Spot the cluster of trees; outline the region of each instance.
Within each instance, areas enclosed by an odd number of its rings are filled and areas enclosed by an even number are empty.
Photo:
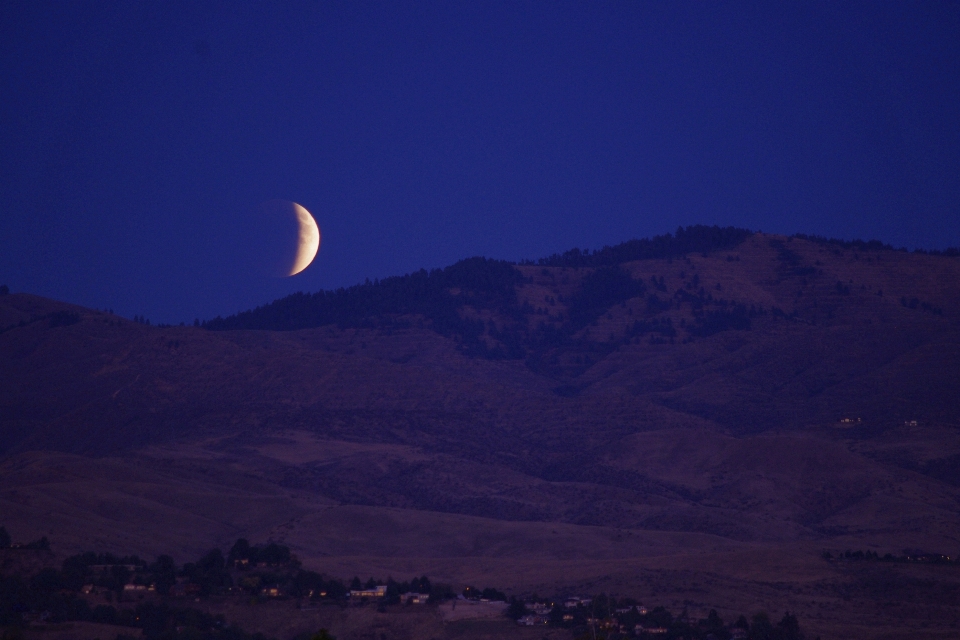
[[[752,231],[740,228],[699,225],[685,227],[680,226],[674,234],[669,233],[651,238],[631,240],[611,247],[607,246],[592,252],[575,248],[563,253],[539,259],[536,265],[579,268],[584,267],[600,267],[618,265],[624,262],[651,259],[661,259],[678,257],[691,253],[703,253],[734,248],[753,235]]]
[[[817,235],[810,235],[799,233],[790,237],[809,241],[842,249],[853,249],[863,251],[877,251],[886,250],[906,252],[906,248],[895,249],[892,245],[876,240],[865,241],[857,239],[853,240],[845,240]],[[960,248],[952,247],[942,250],[913,249],[913,253],[947,257],[960,257]]]
[[[198,585],[201,597],[224,591],[233,585],[233,579],[227,567],[227,563],[220,549],[211,550],[195,562],[187,563],[183,566],[179,574],[188,580],[189,584]],[[168,564],[172,565],[172,558],[162,557]]]
[[[821,556],[828,561],[838,560],[845,561],[870,561],[912,563],[954,564],[960,564],[960,559],[943,554],[926,552],[917,550],[904,550],[901,556],[887,552],[882,556],[875,551],[867,550],[849,550],[838,552],[836,556],[830,551],[824,551]]]
[[[30,577],[0,575],[0,626],[19,628],[25,623],[24,614],[42,613],[48,622],[85,621],[139,628],[147,640],[267,640],[260,634],[249,634],[235,626],[228,626],[223,616],[215,616],[190,608],[179,608],[166,601],[148,601],[125,607],[102,603],[93,607],[79,594],[84,585],[92,584],[120,593],[125,584],[153,584],[159,594],[168,594],[174,585],[185,580],[199,587],[201,596],[233,585],[231,567],[238,573],[238,582],[243,589],[257,593],[262,584],[281,586],[285,594],[301,598],[323,598],[344,603],[349,591],[386,586],[386,596],[378,601],[381,605],[398,604],[405,593],[429,594],[432,603],[457,597],[449,586],[433,583],[425,575],[406,581],[368,579],[364,584],[357,576],[348,583],[303,569],[287,547],[273,543],[254,545],[240,538],[226,555],[214,548],[199,559],[178,569],[171,556],[161,555],[151,564],[135,555],[125,556],[90,552],[68,557],[60,569],[47,568]],[[691,621],[685,611],[676,617],[663,607],[641,612],[638,601],[628,598],[618,599],[601,594],[589,602],[568,610],[558,601],[547,616],[550,624],[583,632],[598,620],[612,620],[631,629],[638,625],[668,629],[664,639],[683,638],[728,640],[737,626],[747,631],[750,640],[801,640],[797,618],[788,613],[775,625],[765,613],[758,613],[749,623],[743,615],[732,625],[726,625],[714,610],[706,619]],[[481,589],[468,585],[461,594],[468,599],[507,600],[506,594],[492,586]],[[530,612],[526,602],[511,597],[507,614],[516,619]],[[334,640],[324,630],[295,640]],[[10,546],[9,534],[0,526],[0,543]],[[847,558],[866,557],[862,552],[847,552]],[[529,602],[550,602],[533,597]]]
[[[915,249],[913,253],[946,257],[960,257],[960,248],[956,247],[950,247],[943,250],[933,250]]]
[[[299,562],[286,546],[272,542],[259,545],[251,545],[245,538],[239,538],[230,550],[226,561],[232,566],[242,565],[251,565],[255,566],[259,564],[272,565],[286,565],[293,564],[299,567]]]
[[[228,625],[223,615],[214,616],[197,609],[174,607],[166,603],[143,602],[132,608],[117,608],[111,605],[97,605],[91,608],[86,600],[74,594],[64,594],[48,572],[43,572],[28,581],[0,576],[0,626],[20,627],[24,622],[19,610],[44,611],[48,622],[83,621],[142,629],[142,636],[148,640],[268,640],[263,634],[246,632],[236,625]],[[118,640],[129,640],[121,635]]]
[[[934,306],[927,302],[922,302],[916,297],[909,298],[905,297],[901,297],[901,305],[912,310],[921,309],[925,311],[928,311],[936,315],[942,315],[942,308]]]
[[[559,326],[542,322],[532,329],[515,328],[513,339],[525,349],[527,366],[533,370],[545,373],[570,373],[571,369],[586,369],[596,359],[604,356],[621,344],[635,342],[647,335],[652,344],[674,342],[682,331],[688,335],[681,340],[688,342],[697,337],[706,337],[722,331],[735,330],[744,331],[752,329],[752,319],[767,314],[765,308],[754,305],[747,306],[724,299],[716,299],[702,288],[693,293],[679,288],[671,297],[661,296],[646,289],[646,312],[648,316],[633,321],[622,334],[610,334],[608,340],[584,339],[574,335],[586,320],[594,321],[610,308],[574,300],[573,304],[579,305],[578,323],[567,322]],[[615,270],[625,273],[618,268],[602,268],[607,274],[603,280],[615,283],[605,293],[589,297],[588,300],[617,300],[616,294],[619,290],[621,304],[628,286],[618,283],[619,277],[609,275]],[[688,322],[683,318],[677,323],[659,313],[689,303],[693,314],[693,322]],[[577,388],[564,384],[553,391],[565,397],[576,395]],[[643,281],[633,281],[637,291],[646,286]]]
[[[601,267],[584,277],[580,292],[570,301],[569,312],[568,332],[573,333],[586,326],[598,318],[611,306],[645,294],[647,288],[644,282],[635,279],[618,265]]]
[[[462,591],[462,595],[467,599],[472,600],[507,601],[507,597],[505,593],[493,587],[487,587],[482,590],[472,586],[468,586]]]
[[[9,325],[0,329],[0,333],[32,324],[44,320],[49,320],[49,327],[52,328],[76,324],[81,321],[81,317],[78,312],[66,310],[62,310],[46,314],[33,316],[28,320],[21,320],[14,324]]]
[[[427,576],[413,577],[410,581],[399,582],[390,577],[385,580],[370,578],[364,583],[358,577],[354,577],[349,584],[349,589],[344,594],[351,590],[372,589],[378,586],[386,586],[386,592],[382,599],[378,598],[379,605],[401,604],[401,595],[408,593],[415,593],[429,595],[429,602],[439,602],[455,598],[456,594],[448,585],[432,583]]]
[[[80,322],[81,318],[78,312],[63,310],[49,313],[50,327],[69,326]]]
[[[651,342],[673,342],[681,329],[687,332],[689,340],[695,337],[706,337],[722,331],[735,330],[744,331],[752,329],[752,319],[767,314],[763,307],[749,306],[717,298],[700,287],[692,293],[682,288],[674,292],[673,296],[660,296],[657,292],[668,292],[663,279],[651,276],[650,287],[643,281],[635,280],[619,266],[600,267],[584,278],[582,290],[570,301],[569,318],[560,326],[542,323],[531,329],[516,327],[515,332],[527,331],[525,335],[513,338],[514,343],[520,343],[526,350],[528,365],[535,369],[544,368],[543,352],[550,349],[567,348],[604,353],[615,347],[617,342],[629,343],[640,336],[650,335]],[[589,343],[574,338],[575,333],[596,320],[614,305],[623,303],[632,298],[646,296],[645,312],[653,317],[635,320],[621,336],[611,335],[607,343]],[[694,316],[692,325],[682,320],[678,326],[669,318],[656,315],[683,304],[689,304]],[[688,284],[693,290],[699,285],[699,277],[695,274]],[[500,336],[507,332],[494,334]]]
[[[50,546],[49,541],[45,535],[39,539],[25,544],[17,544],[16,547],[21,549],[42,550],[49,550]],[[4,549],[11,548],[14,544],[8,531],[2,526],[0,526],[0,549]]]
[[[166,571],[172,571],[202,596],[224,592],[234,586],[254,596],[259,594],[261,589],[268,586],[281,587],[285,593],[302,597],[308,595],[311,590],[325,591],[336,599],[346,594],[342,582],[334,579],[325,579],[322,575],[301,569],[299,561],[286,546],[274,542],[251,545],[248,540],[242,538],[237,540],[226,555],[218,548],[212,549],[194,562],[184,564],[180,570],[176,571],[172,558],[165,556],[158,557],[158,563],[162,560]],[[167,593],[169,588],[162,590],[159,581],[156,589],[161,593]]]
[[[388,316],[416,314],[430,318],[439,332],[446,333],[461,330],[457,309],[465,303],[480,309],[504,308],[516,302],[515,286],[522,281],[522,275],[508,262],[476,257],[461,261],[443,269],[425,270],[330,291],[320,291],[314,294],[294,294],[253,310],[202,323],[204,327],[214,330],[239,329],[259,329],[292,330],[334,324],[344,327],[357,326],[382,326]]]
[[[625,337],[628,340],[634,337],[649,334],[657,334],[667,338],[674,338],[677,334],[676,328],[670,318],[655,318],[650,319],[636,320],[627,331]]]
[[[795,615],[786,612],[781,620],[774,625],[768,614],[760,612],[753,616],[749,624],[742,615],[733,627],[744,629],[747,633],[748,640],[803,640],[804,636],[801,631],[798,620]],[[720,640],[721,636],[716,636]]]
[[[433,584],[425,575],[401,582],[389,578],[385,581],[370,579],[363,584],[357,576],[350,583],[301,568],[300,563],[285,545],[271,543],[252,545],[245,539],[238,539],[225,556],[219,548],[212,549],[197,560],[178,567],[170,555],[161,555],[152,563],[135,555],[125,556],[89,552],[67,557],[59,569],[47,568],[26,581],[19,577],[0,578],[0,600],[11,605],[0,618],[0,624],[12,624],[20,620],[19,612],[48,611],[54,620],[91,620],[92,614],[79,594],[85,585],[91,585],[119,601],[126,584],[152,586],[160,596],[170,595],[177,584],[181,590],[189,585],[189,594],[203,597],[236,589],[257,597],[263,588],[277,588],[282,595],[344,602],[351,589],[372,588],[378,585],[387,585],[386,603],[399,602],[401,594],[411,592],[429,594],[435,601],[455,597],[449,586]],[[11,546],[10,537],[5,528],[0,527],[0,548]],[[31,545],[17,545],[21,548],[49,548],[49,542],[44,538]]]
[[[751,235],[750,231],[729,227],[692,226],[649,239],[635,240],[589,253],[578,249],[539,260],[538,265],[595,269],[584,278],[580,291],[569,301],[568,313],[561,327],[545,322],[531,328],[528,318],[534,311],[529,305],[517,303],[516,289],[525,279],[513,263],[477,257],[464,260],[443,269],[426,270],[330,291],[321,291],[313,294],[297,293],[249,311],[202,323],[209,330],[251,329],[291,330],[335,324],[341,327],[375,327],[388,330],[404,325],[406,316],[426,317],[434,331],[456,339],[467,355],[497,359],[524,359],[536,352],[568,344],[573,334],[595,321],[613,305],[647,294],[648,284],[635,279],[618,265],[626,261],[667,257],[732,248]],[[483,321],[462,313],[465,306],[495,313],[501,322]],[[670,307],[670,300],[652,299],[648,302],[662,310]],[[653,281],[653,289],[666,292],[662,279]]]
[[[44,612],[49,622],[61,622],[69,620],[95,621],[94,612],[76,590],[69,589],[61,573],[55,569],[48,568],[27,579],[17,575],[8,576],[0,574],[0,626],[22,626],[24,622],[24,614]]]
[[[252,546],[244,539],[237,541],[226,558],[220,549],[213,549],[194,562],[188,562],[179,568],[171,556],[162,554],[151,563],[134,555],[121,557],[108,553],[87,552],[65,558],[60,569],[45,569],[36,579],[58,590],[79,592],[84,585],[92,585],[99,589],[120,594],[126,584],[153,585],[158,594],[167,595],[178,582],[194,585],[198,594],[204,596],[223,591],[234,585],[230,568],[236,565],[242,571],[255,572],[256,567],[265,567],[258,575],[255,583],[290,584],[292,591],[298,592],[298,585],[309,590],[311,584],[322,582],[321,576],[300,570],[300,564],[285,546],[272,543]],[[45,538],[19,548],[49,549],[49,541]],[[0,526],[0,548],[10,545],[9,534]],[[333,593],[343,595],[346,589],[339,582],[339,588],[329,589]],[[239,559],[246,559],[249,564],[240,565]]]
[[[565,608],[562,599],[542,600],[535,597],[528,603],[541,602],[553,605],[548,615],[548,624],[552,626],[570,628],[577,637],[606,637],[604,621],[615,621],[618,629],[622,625],[631,633],[639,625],[646,629],[666,629],[666,633],[649,634],[645,635],[670,640],[680,638],[703,640],[710,638],[717,640],[730,640],[735,630],[742,630],[749,640],[802,640],[803,636],[796,616],[788,612],[775,625],[766,612],[759,612],[748,621],[744,614],[731,624],[726,624],[716,610],[711,610],[706,618],[695,620],[690,618],[685,610],[676,616],[664,607],[660,606],[647,610],[640,607],[638,602],[631,598],[616,598],[601,594],[586,604],[581,603],[574,608]],[[515,620],[532,612],[523,601],[511,599],[507,614]],[[618,632],[613,632],[616,637],[624,637]]]
[[[163,592],[176,581],[176,572],[172,560],[167,556],[161,556],[152,566],[137,556],[118,557],[112,554],[88,552],[69,557],[63,562],[61,570],[56,577],[52,572],[49,579],[59,581],[60,588],[78,592],[86,584],[91,584],[105,590],[121,593],[125,584],[132,582],[138,584],[155,584],[166,587]]]
[[[877,240],[866,241],[857,239],[853,240],[845,240],[834,238],[829,238],[815,234],[813,235],[798,233],[790,237],[805,240],[819,244],[826,245],[842,249],[854,249],[862,251],[868,251],[895,250],[893,246]]]
[[[607,344],[586,344],[573,337],[615,306],[635,297],[646,297],[646,315],[654,315],[688,302],[694,311],[694,323],[679,326],[689,334],[685,341],[729,330],[750,330],[752,318],[764,312],[718,299],[703,290],[696,275],[671,297],[657,295],[667,292],[663,279],[652,278],[650,283],[634,279],[620,264],[634,260],[670,258],[734,248],[752,235],[752,231],[731,227],[697,225],[678,228],[675,233],[631,241],[591,252],[576,249],[524,264],[592,270],[583,279],[581,288],[568,302],[568,309],[561,322],[532,322],[536,310],[517,301],[516,288],[525,278],[513,263],[477,257],[464,260],[443,269],[425,270],[315,294],[297,293],[252,310],[202,323],[209,330],[253,329],[292,330],[329,325],[345,327],[374,327],[387,331],[407,325],[414,316],[426,319],[432,329],[455,340],[466,355],[495,359],[526,359],[533,369],[543,369],[549,360],[547,354],[558,349],[610,349],[619,341],[628,342],[648,333],[651,341],[673,341],[679,328],[638,319],[624,336],[611,336]],[[815,275],[817,268],[801,264],[800,257],[781,240],[771,240],[786,275]],[[848,241],[796,234],[798,238],[838,247],[872,251],[893,249],[878,241]],[[905,306],[941,313],[939,309],[917,300],[907,300]],[[494,315],[498,321],[479,319],[476,314],[464,313],[465,307]],[[838,282],[837,293],[846,294],[850,288]]]
[[[707,337],[726,330],[751,330],[751,312],[744,304],[735,304],[727,308],[722,308],[715,310],[709,310],[703,313],[695,314],[693,326],[687,327],[687,331],[693,336]]]
[[[458,338],[464,350],[472,355],[497,358],[510,356],[501,350],[489,350],[480,338],[486,327],[482,321],[462,317],[459,311],[463,305],[521,318],[523,312],[516,302],[516,285],[523,281],[523,276],[511,263],[477,257],[461,261],[443,269],[425,270],[330,291],[322,291],[312,294],[297,293],[264,306],[228,317],[205,322],[201,325],[212,330],[249,329],[291,330],[335,324],[341,327],[377,327],[389,329],[405,325],[403,316],[418,315],[428,319],[433,329],[440,334]]]
[[[816,275],[821,271],[817,267],[809,265],[803,265],[801,256],[789,249],[783,241],[774,239],[769,242],[770,246],[777,251],[777,260],[781,263],[777,274],[781,277],[804,276],[803,277]],[[788,242],[792,239],[793,238],[788,238]]]

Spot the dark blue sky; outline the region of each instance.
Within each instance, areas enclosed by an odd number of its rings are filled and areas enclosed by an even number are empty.
[[[201,3],[197,2],[3,3],[0,12],[0,279],[12,288],[168,323],[229,314],[298,290],[313,291],[450,263],[477,254],[506,259],[535,258],[575,246],[594,248],[699,223],[880,240],[899,246],[937,248],[960,245],[960,7],[957,3],[473,2],[431,3]],[[324,235],[317,261],[301,275],[285,280],[261,280],[246,267],[256,239],[245,224],[256,204],[275,197],[300,202],[315,215]]]

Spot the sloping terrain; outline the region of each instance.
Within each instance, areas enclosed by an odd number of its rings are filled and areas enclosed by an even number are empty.
[[[576,252],[518,266],[476,259],[447,269],[315,296],[296,296],[201,327],[152,327],[104,313],[18,293],[0,297],[0,518],[18,539],[49,535],[66,552],[94,547],[146,555],[172,551],[187,557],[242,536],[285,540],[309,564],[336,573],[427,572],[452,581],[484,581],[516,589],[596,586],[653,593],[709,604],[710,598],[755,597],[774,609],[799,593],[760,586],[769,582],[822,585],[808,592],[842,600],[838,570],[818,558],[823,549],[919,550],[956,554],[960,545],[960,258],[895,251],[879,245],[725,232],[715,244],[649,242],[587,254]],[[948,625],[958,602],[936,618]]]

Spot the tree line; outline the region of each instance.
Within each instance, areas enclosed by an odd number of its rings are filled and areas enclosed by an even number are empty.
[[[752,231],[731,226],[725,227],[701,225],[693,225],[686,227],[680,226],[674,234],[669,233],[649,238],[631,240],[614,246],[606,246],[598,250],[590,251],[576,248],[531,262],[520,263],[573,268],[610,266],[636,260],[663,259],[679,257],[692,253],[704,254],[720,250],[732,249],[753,235]]]
[[[567,606],[563,598],[548,599],[535,596],[525,601],[512,598],[506,615],[516,620],[533,613],[538,604],[550,606],[544,622],[549,626],[571,629],[576,638],[624,638],[628,636],[619,630],[626,627],[631,637],[698,640],[731,640],[735,633],[750,640],[804,640],[797,616],[787,611],[776,624],[765,611],[760,611],[749,619],[741,614],[734,622],[726,623],[714,608],[704,618],[692,618],[685,609],[677,616],[661,605],[648,610],[635,599],[627,597],[617,598],[602,593],[590,599],[582,599],[573,607]]]
[[[226,554],[217,547],[179,567],[169,555],[160,555],[151,563],[135,555],[86,552],[67,557],[59,568],[46,567],[32,576],[0,575],[0,626],[10,629],[22,629],[30,616],[40,615],[47,622],[85,621],[140,629],[145,640],[269,640],[260,633],[250,634],[235,625],[229,625],[223,615],[214,615],[189,607],[177,606],[176,588],[191,584],[190,598],[230,593],[258,596],[265,585],[282,596],[346,606],[350,592],[384,586],[386,595],[376,599],[379,608],[400,604],[404,593],[429,594],[429,602],[436,603],[458,598],[508,601],[506,593],[494,587],[465,587],[458,596],[449,586],[433,582],[425,575],[405,581],[354,578],[348,582],[303,569],[288,547],[274,542],[255,544],[238,538]],[[802,640],[797,618],[788,613],[775,625],[767,614],[760,611],[748,622],[745,616],[727,625],[714,610],[700,620],[691,619],[685,610],[676,616],[662,606],[647,611],[634,599],[599,595],[589,599],[579,599],[575,607],[564,606],[564,598],[510,597],[506,615],[516,620],[549,603],[545,623],[581,634],[603,621],[615,621],[617,626],[665,629],[658,637],[670,640],[675,638],[729,640],[736,629],[743,629],[751,640]],[[126,585],[150,585],[161,598],[132,603],[123,596]],[[109,604],[91,604],[82,594],[100,589]],[[325,630],[293,640],[335,640]],[[0,526],[0,546],[10,546],[10,535]],[[134,640],[120,635],[116,640]],[[602,626],[599,638],[605,637]]]
[[[464,260],[443,269],[426,270],[315,294],[298,293],[226,318],[218,317],[201,325],[210,330],[252,329],[269,330],[292,330],[328,325],[389,330],[408,325],[415,315],[426,319],[433,330],[456,341],[466,355],[496,359],[525,359],[545,349],[571,344],[571,337],[598,318],[613,305],[647,294],[648,287],[619,266],[624,261],[680,256],[693,251],[705,252],[734,247],[752,234],[744,229],[694,226],[649,239],[635,240],[589,253],[578,249],[539,260],[538,265],[593,269],[585,277],[578,293],[572,297],[560,327],[548,322],[532,323],[530,318],[537,310],[517,300],[516,288],[526,280],[514,263],[477,257]],[[738,313],[732,322],[728,312],[706,319],[705,335],[717,328],[746,328]],[[500,321],[485,321],[461,313],[465,307],[493,312]],[[654,297],[647,304],[669,309],[671,302]],[[653,283],[654,290],[665,291],[662,281]]]
[[[853,249],[863,251],[878,251],[885,250],[907,252],[907,249],[902,247],[898,249],[889,244],[876,240],[865,241],[857,239],[849,240],[830,238],[816,234],[812,235],[797,233],[790,237],[809,241],[842,249]],[[949,257],[960,257],[960,248],[950,247],[943,250],[933,250],[917,248],[912,251],[916,254]]]
[[[917,550],[904,550],[901,555],[890,553],[886,553],[882,555],[875,551],[869,550],[849,550],[835,554],[826,550],[822,552],[822,559],[829,561],[862,561],[908,563],[953,564],[960,564],[960,559],[945,554],[928,552]]]

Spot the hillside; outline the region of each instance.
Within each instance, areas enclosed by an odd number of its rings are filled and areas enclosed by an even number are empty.
[[[672,236],[515,265],[482,259],[333,292],[302,294],[199,327],[157,327],[25,294],[0,295],[0,512],[15,536],[59,538],[66,552],[91,546],[146,555],[173,548],[192,555],[239,536],[283,539],[313,566],[343,572],[429,573],[453,581],[486,579],[512,589],[585,585],[672,595],[675,606],[728,596],[732,609],[815,607],[797,584],[819,584],[818,597],[839,597],[850,575],[819,560],[823,548],[960,553],[960,258],[894,250],[879,243],[848,243],[696,227]],[[960,617],[956,597],[932,617],[946,625]],[[889,595],[864,593],[864,602],[877,604]]]

